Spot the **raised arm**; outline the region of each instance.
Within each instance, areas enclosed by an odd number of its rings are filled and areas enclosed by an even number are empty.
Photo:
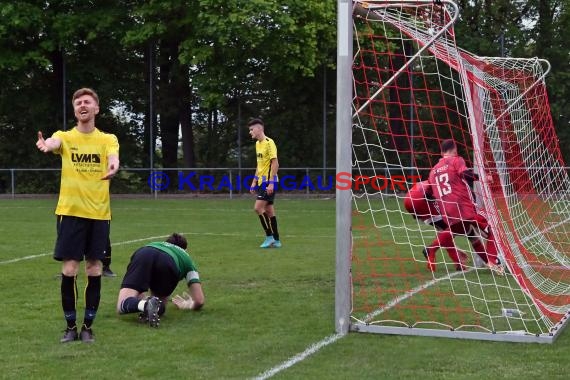
[[[485,181],[489,183],[489,184],[493,183],[493,179],[492,175],[488,174],[485,173],[485,174],[481,176],[476,173],[475,173],[473,169],[467,169],[461,173],[461,177],[472,187],[474,181]]]
[[[476,173],[475,173],[473,169],[468,169],[459,174],[463,177],[461,178],[464,179],[472,188],[474,180],[475,181],[478,181],[479,179],[479,175]]]
[[[52,138],[44,139],[43,135],[41,131],[38,131],[38,139],[36,143],[37,148],[41,151],[45,153],[59,149],[61,145],[61,140],[57,138]]]

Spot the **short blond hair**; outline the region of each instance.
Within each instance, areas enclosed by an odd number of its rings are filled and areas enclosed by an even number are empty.
[[[72,99],[72,103],[74,103],[76,99],[84,95],[89,95],[94,98],[98,106],[99,104],[99,98],[97,94],[93,89],[89,88],[80,88],[74,92]]]

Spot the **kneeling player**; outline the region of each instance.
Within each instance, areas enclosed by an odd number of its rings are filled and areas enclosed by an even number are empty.
[[[123,279],[117,302],[117,313],[123,314],[140,312],[139,319],[144,322],[148,322],[151,327],[158,327],[161,315],[165,312],[165,307],[168,298],[176,288],[179,281],[185,279],[187,283],[189,294],[185,292],[182,296],[177,295],[171,300],[179,309],[187,309],[198,310],[204,305],[204,296],[198,272],[194,263],[186,251],[187,241],[184,236],[174,233],[164,242],[156,242],[150,243],[138,249],[132,255]],[[150,289],[151,296],[145,297],[144,293]]]

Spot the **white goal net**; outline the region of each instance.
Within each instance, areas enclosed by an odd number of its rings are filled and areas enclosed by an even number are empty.
[[[351,252],[344,252],[350,261],[349,286],[349,318],[351,331],[457,337],[471,339],[552,342],[566,323],[570,308],[570,181],[562,159],[550,112],[545,80],[549,67],[548,62],[537,58],[522,59],[478,56],[457,47],[453,25],[458,19],[458,7],[451,1],[357,1],[352,1],[352,159],[351,216]],[[485,215],[495,236],[497,250],[505,270],[504,276],[483,266],[465,236],[454,235],[455,247],[466,255],[462,259],[463,267],[444,249],[437,250],[434,261],[428,261],[423,249],[436,243],[436,228],[412,217],[404,203],[407,191],[417,182],[427,179],[430,170],[441,157],[439,146],[444,139],[453,139],[468,166],[493,178],[473,188],[479,211]]]

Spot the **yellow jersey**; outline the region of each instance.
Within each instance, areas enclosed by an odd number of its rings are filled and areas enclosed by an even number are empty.
[[[257,172],[258,179],[257,180],[258,185],[260,185],[264,182],[277,182],[279,178],[272,178],[276,175],[271,172],[271,159],[277,159],[277,148],[274,141],[270,137],[266,137],[261,141],[256,141]]]
[[[60,192],[55,214],[73,216],[101,220],[110,220],[111,216],[109,191],[110,181],[101,179],[106,173],[108,169],[108,155],[119,155],[119,144],[115,135],[102,132],[97,129],[89,133],[83,133],[74,128],[67,131],[57,131],[51,137],[61,139],[61,147],[53,153],[61,155],[62,165]]]

